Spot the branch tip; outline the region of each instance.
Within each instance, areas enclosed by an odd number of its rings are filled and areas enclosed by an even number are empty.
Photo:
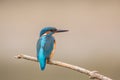
[[[18,59],[19,59],[23,58],[23,54],[20,54],[16,56],[13,56]]]

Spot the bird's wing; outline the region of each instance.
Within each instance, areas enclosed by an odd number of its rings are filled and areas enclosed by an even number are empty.
[[[45,58],[49,58],[52,51],[53,51],[54,43],[55,41],[53,37],[47,37],[46,40],[45,44],[43,50],[44,48],[45,53],[43,54],[47,57]]]
[[[46,65],[46,59],[51,57],[50,56],[50,55],[53,50],[54,42],[54,38],[50,36],[48,37],[44,36],[40,38],[37,43],[37,58],[40,64],[41,71],[42,70],[44,70]]]
[[[54,44],[55,41],[53,37],[42,37],[38,40],[37,45],[37,57],[38,57],[40,49],[42,48],[43,49],[43,53],[47,59],[48,58],[49,58],[50,55],[53,50]]]

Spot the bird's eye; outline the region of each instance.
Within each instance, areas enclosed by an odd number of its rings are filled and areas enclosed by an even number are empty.
[[[55,32],[57,30],[50,30],[51,32]]]
[[[52,32],[53,32],[53,30],[49,30]]]

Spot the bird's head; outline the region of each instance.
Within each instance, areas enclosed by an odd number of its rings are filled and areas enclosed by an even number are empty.
[[[54,27],[46,27],[42,29],[40,33],[40,37],[43,35],[52,34],[62,32],[67,32],[69,30],[61,30],[57,29]]]

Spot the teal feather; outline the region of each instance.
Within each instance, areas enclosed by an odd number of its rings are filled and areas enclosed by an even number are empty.
[[[53,49],[54,44],[54,40],[55,40],[53,36],[51,35],[53,34],[51,31],[51,34],[45,35],[40,37],[40,38],[37,43],[37,58],[40,64],[41,70],[44,70],[46,65],[46,59],[48,59]]]

